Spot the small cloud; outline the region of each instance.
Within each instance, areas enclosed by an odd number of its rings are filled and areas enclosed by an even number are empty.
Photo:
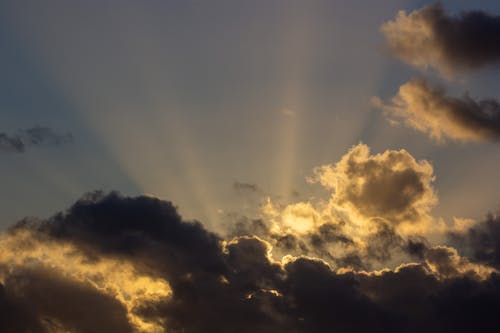
[[[29,147],[42,146],[57,146],[74,142],[73,141],[73,137],[70,133],[62,134],[54,132],[53,130],[47,127],[35,127],[31,128],[19,130],[15,134],[0,133],[0,152],[10,153],[24,153]]]
[[[259,187],[256,184],[252,183],[248,183],[244,182],[234,181],[232,186],[233,190],[237,191],[239,193],[255,193],[260,191]]]

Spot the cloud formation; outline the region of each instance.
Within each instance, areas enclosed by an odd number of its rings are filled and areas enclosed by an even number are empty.
[[[459,71],[474,69],[491,64],[497,64],[500,60],[500,16],[490,14],[480,11],[465,11],[455,16],[448,14],[440,4],[433,4],[411,12],[400,11],[394,20],[383,23],[381,30],[385,36],[392,53],[406,63],[419,68],[433,67],[445,76],[450,76]]]
[[[49,145],[50,146],[56,146],[73,142],[73,138],[71,134],[60,134],[47,127],[35,127],[21,130],[14,134],[0,133],[0,153],[4,152],[5,153],[21,153],[25,152],[27,148],[35,146]]]
[[[425,219],[431,207],[435,204],[436,200],[432,187],[432,183],[434,179],[432,166],[426,161],[416,161],[406,150],[388,150],[381,154],[371,155],[369,147],[363,144],[359,144],[351,149],[336,165],[326,165],[316,169],[316,180],[326,187],[334,191],[332,199],[333,204],[342,209],[352,211],[367,218],[381,218],[390,224],[415,223]]]
[[[434,178],[431,163],[415,160],[406,150],[390,150],[373,155],[366,145],[359,144],[346,153],[338,163],[317,168],[313,180],[331,191],[326,200],[312,200],[280,205],[269,199],[263,203],[261,216],[254,218],[240,216],[225,236],[206,229],[200,222],[183,220],[173,203],[148,196],[126,197],[116,193],[91,192],[85,195],[66,210],[46,219],[24,219],[0,235],[0,330],[7,333],[30,332],[54,333],[63,332],[181,332],[185,333],[214,332],[272,333],[349,332],[467,332],[478,329],[488,331],[499,325],[495,309],[500,306],[500,265],[495,254],[497,221],[494,216],[482,223],[457,223],[457,227],[445,226],[428,214],[437,199],[431,184]],[[449,236],[449,242],[437,243],[425,237],[428,230]]]
[[[438,200],[433,187],[434,176],[432,165],[426,160],[417,161],[406,150],[390,150],[377,154],[372,154],[368,146],[360,144],[355,146],[344,155],[338,163],[326,165],[316,168],[310,182],[319,184],[330,193],[326,199],[299,201],[282,206],[269,198],[262,206],[262,216],[254,218],[242,217],[236,220],[227,236],[256,235],[272,244],[275,253],[281,256],[288,254],[297,255],[306,255],[326,260],[335,267],[350,267],[358,269],[372,269],[390,264],[394,265],[402,260],[423,259],[424,250],[428,247],[427,241],[423,236],[432,235],[440,238],[450,228],[443,221],[432,217],[429,213]]]
[[[364,331],[387,332],[466,332],[473,328],[486,330],[498,325],[496,309],[500,304],[500,278],[492,267],[487,268],[479,275],[474,273],[482,266],[459,256],[455,249],[444,247],[429,248],[421,263],[403,264],[392,270],[366,272],[343,268],[335,269],[324,260],[302,256],[288,256],[276,258],[269,243],[255,236],[240,236],[227,241],[208,231],[200,223],[183,221],[171,203],[150,197],[124,197],[115,193],[93,193],[82,198],[66,211],[42,221],[25,220],[4,233],[0,241],[1,258],[0,323],[3,332],[111,332],[270,332],[360,332]],[[158,293],[162,285],[168,285],[168,292]]]
[[[374,106],[383,109],[390,120],[394,123],[402,122],[407,126],[429,135],[431,139],[441,142],[448,140],[465,141],[496,141],[500,139],[500,103],[494,99],[475,100],[467,94],[460,98],[447,96],[444,89],[432,87],[425,79],[418,78],[401,85],[397,94],[388,104],[375,97],[373,101]]]

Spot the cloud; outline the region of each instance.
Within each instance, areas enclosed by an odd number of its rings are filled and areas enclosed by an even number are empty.
[[[432,87],[422,77],[406,83],[400,87],[397,95],[386,104],[376,97],[373,101],[374,106],[384,110],[390,121],[398,124],[401,120],[407,126],[429,135],[431,139],[441,142],[448,140],[464,141],[496,141],[500,139],[500,103],[495,99],[475,100],[467,94],[460,98],[447,96],[444,89]]]
[[[486,217],[485,220],[478,223],[465,230],[455,231],[450,232],[450,238],[455,246],[459,247],[475,261],[489,265],[494,267],[500,269],[500,216],[491,214]]]
[[[252,183],[248,183],[244,182],[234,181],[232,187],[236,192],[241,193],[252,193],[259,192],[260,190],[258,186],[256,184]]]
[[[19,288],[31,288],[30,284],[48,278],[47,283],[36,287],[37,295],[43,296],[43,290],[60,289],[73,285],[76,293],[87,288],[109,305],[111,300],[117,305],[112,307],[113,313],[102,311],[104,316],[116,317],[117,310],[124,314],[116,326],[130,327],[123,332],[133,331],[132,327],[141,328],[141,331],[149,331],[156,326],[154,321],[143,320],[138,313],[139,306],[146,302],[150,302],[170,296],[171,288],[165,280],[145,272],[131,261],[126,261],[108,256],[97,255],[68,242],[57,241],[40,230],[36,230],[39,222],[22,221],[0,239],[0,282],[8,295],[14,295],[10,303],[17,304],[20,297],[31,312],[35,311],[46,330],[52,332],[46,324],[58,323],[64,327],[73,325],[68,321],[73,320],[64,311],[72,303],[64,297],[72,297],[54,292],[49,293],[50,299],[41,298],[40,302],[50,302],[54,305],[60,303],[59,307],[35,303],[31,298],[24,299],[29,290]],[[84,330],[89,332],[100,331],[101,325],[97,321],[94,326]],[[23,281],[22,286],[15,285],[15,281]],[[74,303],[79,301],[77,297],[73,297]],[[57,275],[46,275],[51,272]]]
[[[60,134],[55,132],[51,129],[46,127],[35,127],[21,130],[14,134],[0,133],[0,153],[4,152],[5,153],[24,153],[29,147],[46,145],[51,146],[57,146],[73,142],[73,138],[71,134]]]
[[[24,152],[25,148],[24,144],[18,136],[10,136],[4,133],[0,133],[0,151],[3,152]]]
[[[479,280],[468,277],[459,277],[443,279],[433,274],[425,265],[417,264],[405,264],[396,269],[358,275],[361,290],[368,295],[372,301],[376,303],[394,316],[400,332],[468,332],[476,330],[495,330],[500,322],[494,316],[494,308],[500,305],[500,277],[495,273],[491,275],[485,280]]]
[[[462,256],[452,247],[424,247],[424,259],[419,263],[403,264],[394,269],[368,272],[347,268],[337,269],[325,260],[302,255],[277,258],[272,245],[259,237],[248,235],[226,240],[207,230],[198,222],[183,220],[172,203],[149,197],[125,197],[118,194],[96,192],[85,195],[67,210],[44,220],[23,220],[0,236],[0,328],[6,332],[34,331],[39,332],[75,331],[82,332],[235,332],[362,332],[466,332],[472,329],[490,330],[498,324],[496,309],[500,304],[500,279],[495,269],[485,264],[477,264]],[[324,224],[315,231],[316,243],[335,241],[349,245],[350,239],[338,238],[340,225]]]
[[[336,208],[346,211],[351,215],[359,215],[365,218],[382,219],[392,225],[419,223],[427,218],[430,210],[437,201],[432,185],[434,180],[433,169],[428,160],[416,161],[406,150],[388,150],[380,154],[371,155],[369,147],[363,144],[359,144],[351,149],[336,165],[326,165],[315,169],[315,180],[324,186],[333,190],[332,203]]]
[[[459,71],[474,69],[491,64],[497,64],[500,60],[500,16],[490,14],[480,11],[465,11],[455,16],[448,14],[440,4],[433,4],[414,11],[408,14],[404,11],[400,11],[394,20],[386,22],[381,26],[381,30],[385,36],[392,53],[405,62],[415,67],[422,68],[432,67],[436,69],[442,74],[448,77]]]
[[[68,279],[59,272],[47,267],[31,267],[27,265],[23,267],[19,267],[5,278],[1,286],[0,299],[0,307],[3,307],[0,326],[3,332],[57,332],[62,328],[69,331],[88,332],[132,332],[132,328],[127,319],[126,307],[113,297],[105,294],[88,284]]]
[[[476,279],[484,279],[489,277],[492,273],[496,271],[494,268],[479,264],[472,263],[466,258],[459,256],[457,250],[454,248],[446,246],[435,246],[435,247],[428,249],[425,256],[427,264],[432,271],[439,276],[446,278],[461,276],[470,276]]]
[[[443,221],[432,217],[429,212],[438,200],[433,187],[434,176],[432,166],[427,160],[417,161],[406,150],[389,150],[379,154],[371,154],[370,149],[365,144],[358,144],[346,153],[338,163],[321,166],[314,170],[314,176],[307,180],[321,184],[330,193],[326,200],[319,198],[293,202],[285,205],[277,203],[268,198],[261,207],[261,215],[253,217],[240,216],[233,219],[233,223],[228,230],[226,237],[243,236],[258,236],[271,244],[277,257],[287,255],[306,255],[326,260],[337,268],[371,269],[388,265],[397,265],[398,261],[415,259],[422,260],[424,251],[429,246],[425,236],[431,235],[435,238],[443,238],[450,229]]]

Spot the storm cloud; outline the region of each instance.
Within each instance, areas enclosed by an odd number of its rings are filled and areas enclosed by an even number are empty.
[[[385,103],[378,99],[374,98],[374,105],[383,110],[392,122],[397,123],[401,122],[409,127],[429,135],[431,139],[441,142],[448,140],[463,141],[498,141],[500,137],[500,103],[494,99],[475,100],[467,94],[462,97],[452,97],[447,95],[445,89],[433,87],[424,79],[418,78],[403,84],[399,89],[398,93],[389,103]]]
[[[47,127],[35,127],[31,128],[20,130],[13,134],[9,134],[4,132],[0,133],[0,153],[24,153],[28,148],[38,146],[57,146],[73,142],[73,138],[71,134],[60,134]]]
[[[0,327],[3,332],[11,333],[20,332],[59,332],[63,329],[73,332],[132,332],[132,326],[128,323],[126,307],[113,297],[101,292],[90,284],[69,279],[59,272],[48,267],[31,267],[27,265],[23,267],[17,267],[6,276],[0,286]]]
[[[101,191],[87,193],[67,209],[45,219],[27,218],[18,222],[0,235],[0,328],[6,332],[112,332],[255,333],[366,332],[468,332],[473,329],[490,330],[499,324],[495,310],[500,304],[500,276],[498,272],[496,216],[479,223],[461,223],[455,227],[444,225],[429,214],[437,199],[433,186],[434,176],[432,166],[427,160],[418,161],[405,150],[391,150],[373,155],[365,144],[353,146],[337,163],[316,168],[310,182],[319,184],[329,191],[326,200],[278,204],[269,198],[262,203],[260,217],[234,216],[233,225],[223,234],[210,231],[199,221],[183,219],[174,203],[149,196],[128,197],[115,192],[106,193]],[[430,232],[444,234],[439,243],[425,237]]]
[[[500,60],[500,16],[478,11],[464,11],[457,15],[451,15],[445,11],[441,4],[433,4],[411,12],[400,11],[394,20],[384,23],[381,29],[387,40],[389,47],[393,54],[403,61],[415,67],[422,68],[432,67],[445,76],[450,76],[460,71],[475,69],[488,65],[497,64]]]
[[[269,243],[255,236],[240,236],[227,241],[208,231],[198,222],[183,221],[172,203],[149,197],[125,197],[115,193],[94,193],[85,196],[66,211],[46,220],[24,220],[2,235],[0,306],[2,310],[0,324],[4,332],[56,332],[62,330],[81,332],[235,332],[360,332],[364,331],[391,332],[466,332],[472,329],[490,329],[499,324],[495,310],[500,304],[500,279],[495,269],[470,262],[448,247],[431,248],[425,253],[426,260],[380,271],[366,272],[349,269],[335,269],[325,260],[302,256],[287,256],[276,259]],[[106,288],[122,281],[124,288],[138,287],[139,292],[123,298]],[[162,281],[171,288],[168,293],[147,297],[159,286],[152,281]],[[114,265],[107,274],[98,274],[110,265]],[[471,273],[484,266],[481,275]],[[122,278],[114,281],[111,272]],[[68,258],[68,264],[58,264]],[[128,303],[135,299],[134,307]]]
[[[472,258],[476,261],[492,266],[496,268],[500,268],[500,215],[489,214],[484,220],[476,224],[465,230],[461,231],[450,232],[450,237],[454,245],[461,248]]]

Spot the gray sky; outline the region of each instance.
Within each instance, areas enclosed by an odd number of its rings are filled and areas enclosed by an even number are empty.
[[[242,204],[232,186],[235,181],[257,184],[264,195],[289,197],[294,190],[305,197],[316,194],[316,189],[304,180],[316,166],[335,163],[355,144],[363,141],[376,153],[389,149],[407,149],[415,158],[428,160],[433,164],[439,203],[432,214],[449,219],[455,216],[478,218],[498,207],[500,147],[493,143],[434,143],[425,134],[400,126],[391,126],[379,110],[372,109],[369,98],[376,96],[386,99],[394,95],[401,84],[423,73],[401,63],[387,52],[379,26],[394,17],[398,10],[421,8],[423,1],[377,1],[377,6],[366,7],[366,1],[107,1],[1,1],[0,9],[0,133],[15,133],[20,129],[42,126],[74,136],[74,143],[60,146],[41,145],[20,153],[0,153],[0,224],[5,226],[25,216],[47,216],[67,206],[85,192],[99,189],[120,191],[126,194],[146,193],[173,201],[187,217],[218,223],[220,210],[229,211]],[[479,71],[462,79],[446,83],[450,93],[458,96],[468,90],[473,97],[495,97],[499,90],[498,70]],[[472,8],[469,1],[442,1],[451,12]],[[474,8],[499,13],[500,3],[486,0]],[[435,74],[430,80],[441,81]]]

